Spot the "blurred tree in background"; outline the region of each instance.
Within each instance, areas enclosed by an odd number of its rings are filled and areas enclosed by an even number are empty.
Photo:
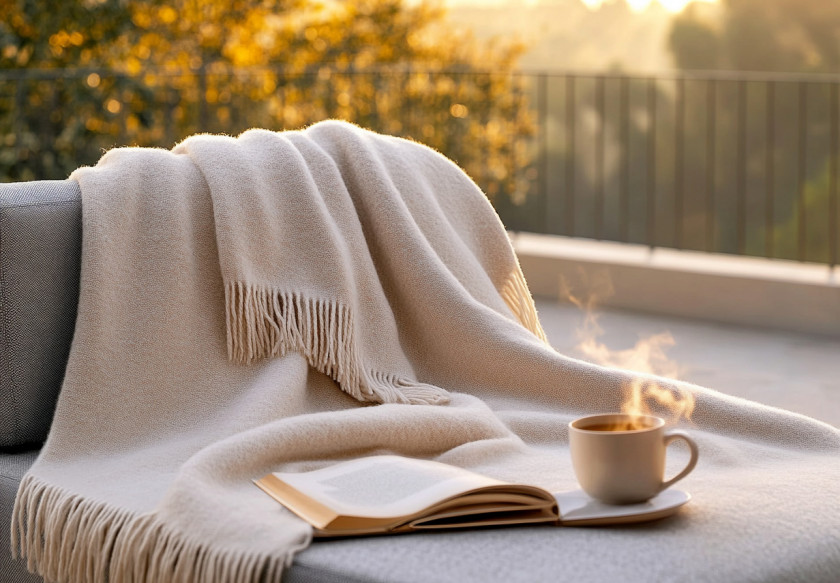
[[[517,188],[516,179],[530,162],[521,139],[534,133],[521,80],[511,73],[522,47],[512,44],[479,43],[469,35],[452,33],[444,24],[444,11],[437,5],[396,0],[151,0],[86,0],[55,3],[50,0],[10,0],[0,8],[0,181],[64,178],[79,165],[95,163],[104,149],[124,145],[169,147],[194,132],[238,133],[248,128],[295,129],[329,117],[343,118],[381,132],[414,138],[442,151],[464,167],[490,195],[511,197]]]
[[[26,75],[32,69],[60,69],[68,67],[101,66],[108,58],[108,47],[125,34],[131,23],[119,3],[52,2],[48,0],[17,1],[0,2],[0,92],[0,180],[11,180],[66,177],[66,169],[72,168],[78,155],[90,154],[83,141],[91,135],[84,125],[90,116],[101,117],[101,92],[94,91],[94,86],[64,79],[62,75]]]
[[[722,0],[723,11],[713,11],[707,6],[692,4],[675,18],[670,35],[670,48],[678,67],[686,69],[716,69],[750,71],[807,72],[837,73],[840,69],[840,3],[833,0]]]
[[[831,246],[838,243],[829,241],[829,222],[839,220],[830,202],[832,189],[830,145],[838,116],[831,86],[837,79],[820,75],[837,75],[840,70],[840,2],[823,0],[723,0],[720,8],[694,3],[674,19],[668,44],[677,66],[687,70],[758,72],[777,76],[768,81],[751,83],[748,77],[721,82],[717,100],[718,124],[735,134],[740,123],[744,124],[743,133],[745,175],[742,181],[746,189],[747,213],[755,216],[770,215],[770,220],[755,222],[747,227],[747,252],[794,259],[829,261]],[[702,161],[690,157],[687,175],[702,175]],[[702,140],[704,128],[689,125],[688,143]],[[722,143],[732,158],[737,156],[737,139]],[[739,120],[739,98],[743,101],[743,111],[752,112]],[[718,178],[732,183],[736,176]]]

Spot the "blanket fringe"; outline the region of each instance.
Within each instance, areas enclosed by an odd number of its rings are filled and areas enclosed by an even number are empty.
[[[254,583],[280,580],[283,570],[291,564],[295,551],[308,546],[310,540],[303,541],[285,556],[250,553],[240,550],[225,550],[198,543],[167,527],[153,515],[136,516],[125,510],[119,510],[102,503],[84,499],[42,482],[30,475],[22,481],[14,507],[11,533],[13,557],[24,556],[27,561],[27,568],[49,583],[153,583]]]
[[[250,285],[239,281],[228,281],[225,285],[227,341],[228,356],[234,362],[245,364],[264,358],[282,356],[289,352],[298,352],[304,355],[311,366],[337,381],[344,391],[361,401],[381,403],[440,404],[448,402],[448,394],[444,389],[392,375],[364,369],[354,341],[354,321],[349,308],[336,302],[303,296],[297,293],[280,291],[267,286]]]
[[[518,266],[505,283],[500,292],[503,299],[522,325],[547,344],[549,343],[538,317],[536,307],[524,276]]]

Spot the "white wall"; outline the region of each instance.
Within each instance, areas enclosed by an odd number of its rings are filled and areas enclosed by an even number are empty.
[[[840,270],[821,265],[663,249],[652,249],[642,246],[522,233],[510,235],[533,295],[569,301],[567,291],[581,299],[592,298],[599,305],[689,318],[819,334],[840,337]]]

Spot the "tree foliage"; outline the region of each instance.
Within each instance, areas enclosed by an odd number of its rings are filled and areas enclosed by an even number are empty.
[[[739,70],[744,71],[817,72],[836,73],[840,68],[840,2],[824,0],[722,0],[723,5],[718,14],[710,14],[707,6],[691,5],[674,20],[669,40],[670,48],[677,64],[680,68]]]
[[[509,196],[517,189],[516,178],[528,163],[528,152],[515,150],[520,138],[533,134],[525,91],[512,70],[522,48],[516,45],[481,44],[467,34],[456,34],[446,26],[442,7],[427,2],[411,3],[401,0],[83,0],[57,4],[46,0],[13,0],[0,6],[0,137],[7,147],[0,156],[0,176],[4,180],[63,178],[78,165],[95,162],[103,148],[131,144],[168,147],[195,131],[235,134],[254,126],[277,130],[298,128],[328,117],[344,118],[383,132],[414,138],[437,148],[463,165],[491,195]]]

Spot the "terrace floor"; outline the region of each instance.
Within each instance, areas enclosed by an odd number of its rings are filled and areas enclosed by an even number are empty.
[[[734,395],[800,413],[840,427],[840,339],[788,332],[782,332],[634,312],[600,309],[597,324],[601,331],[596,340],[613,352],[633,348],[640,339],[667,332],[673,337],[674,344],[667,347],[667,355],[679,371],[675,376],[683,380]],[[580,348],[579,331],[585,329],[585,314],[574,305],[538,298],[537,303],[541,321],[552,344],[559,352],[589,361]]]

